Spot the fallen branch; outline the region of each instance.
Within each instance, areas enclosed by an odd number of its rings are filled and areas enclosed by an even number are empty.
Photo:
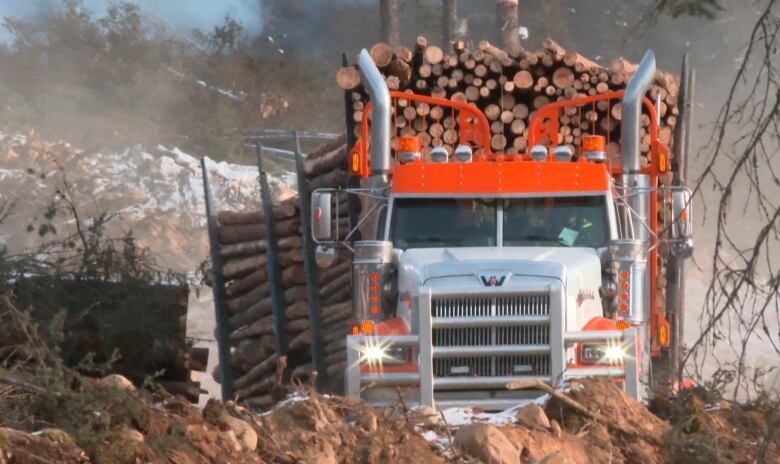
[[[0,384],[4,384],[12,386],[33,394],[40,395],[45,395],[50,393],[48,390],[15,377],[4,374],[0,374]],[[55,393],[55,396],[59,396],[59,394]]]
[[[598,422],[610,429],[628,437],[635,438],[639,436],[635,431],[626,429],[611,421],[597,412],[593,412],[575,400],[556,390],[549,385],[538,380],[525,380],[523,381],[513,382],[506,385],[507,390],[520,390],[537,389],[543,391],[580,414]],[[655,441],[648,437],[643,437],[647,440]]]

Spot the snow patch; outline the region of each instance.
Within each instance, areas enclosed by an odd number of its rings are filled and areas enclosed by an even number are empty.
[[[546,394],[534,399],[520,400],[516,406],[500,412],[490,413],[482,411],[478,411],[473,408],[448,408],[441,411],[448,425],[456,427],[477,422],[484,422],[499,426],[505,425],[514,421],[517,410],[531,404],[545,405],[551,396]]]

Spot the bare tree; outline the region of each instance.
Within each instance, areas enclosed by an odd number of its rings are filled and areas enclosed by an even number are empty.
[[[457,30],[458,24],[458,7],[457,0],[442,0],[442,13],[443,35],[443,39],[445,46],[459,39]]]
[[[501,32],[501,38],[504,49],[511,54],[515,54],[521,49],[520,40],[518,33],[519,26],[518,5],[518,0],[497,0],[496,21],[497,19],[497,30]]]
[[[399,46],[400,44],[400,33],[398,15],[398,0],[380,0],[380,28],[381,40],[394,47]]]
[[[780,355],[780,261],[780,214],[778,160],[780,146],[780,61],[777,57],[780,32],[779,0],[765,0],[740,61],[740,65],[707,144],[700,151],[700,158],[705,155],[704,168],[696,183],[696,192],[714,191],[719,200],[712,212],[705,210],[705,214],[714,214],[716,235],[711,257],[711,276],[701,319],[701,334],[689,348],[682,362],[693,372],[700,375],[703,365],[712,361],[714,350],[718,343],[727,345],[732,354],[729,367],[734,371],[733,397],[740,393],[750,395],[758,377],[777,366],[749,366],[747,356],[757,345]]]

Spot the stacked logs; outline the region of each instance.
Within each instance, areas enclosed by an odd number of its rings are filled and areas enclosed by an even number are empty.
[[[272,206],[277,242],[280,279],[285,316],[284,337],[288,349],[284,354],[277,353],[272,310],[271,286],[267,273],[268,249],[263,211],[222,211],[217,214],[220,249],[224,279],[226,283],[228,322],[232,352],[232,372],[235,395],[249,406],[260,409],[270,407],[274,401],[273,390],[278,382],[277,370],[283,361],[292,378],[304,382],[309,381],[313,371],[310,352],[311,338],[307,293],[305,283],[303,241],[299,199],[296,195]],[[350,262],[344,256],[331,267],[317,272],[318,293],[324,330],[323,344],[327,351],[328,373],[334,375],[343,371],[345,357],[343,341],[351,311]],[[310,188],[345,186],[347,177],[345,137],[341,137],[317,148],[306,157],[305,168]],[[345,222],[340,229],[343,239],[349,229]],[[341,214],[346,218],[346,209]]]
[[[468,50],[463,41],[454,41],[451,52],[430,44],[424,37],[418,37],[413,50],[405,47],[392,48],[384,43],[375,44],[369,51],[391,90],[420,94],[463,103],[474,103],[489,120],[491,136],[490,143],[492,151],[510,154],[525,153],[528,148],[529,123],[536,110],[551,102],[605,93],[624,88],[637,66],[621,58],[615,60],[608,69],[575,52],[565,50],[551,39],[545,39],[541,51],[522,50],[512,55],[483,40],[475,50]],[[440,106],[398,99],[392,119],[398,136],[419,136],[423,147],[444,146],[450,154],[458,143],[457,115]],[[609,137],[608,151],[614,158],[619,152],[619,124],[622,114],[620,102],[601,101],[595,106],[568,109],[561,114],[558,142],[576,148],[584,135],[595,133]],[[661,122],[659,137],[662,143],[669,145],[678,113],[677,105],[678,81],[670,74],[658,70],[648,96],[654,102],[659,101]],[[360,75],[356,67],[345,67],[337,72],[337,82],[341,88],[352,92],[352,116],[356,122],[361,121],[368,97],[361,85]],[[645,113],[642,117],[641,149],[644,156],[650,151],[649,116]]]

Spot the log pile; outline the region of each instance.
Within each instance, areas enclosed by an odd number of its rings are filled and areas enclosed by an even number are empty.
[[[418,37],[413,49],[378,43],[371,48],[370,54],[384,76],[389,88],[393,90],[442,98],[458,102],[475,104],[483,111],[489,121],[491,134],[490,144],[493,151],[511,154],[524,153],[527,149],[530,119],[539,108],[551,102],[624,89],[637,65],[620,58],[606,68],[575,52],[566,50],[551,39],[546,39],[540,51],[521,50],[511,54],[496,47],[486,40],[480,41],[476,50],[468,50],[463,41],[454,41],[451,51],[432,45],[423,37]],[[420,137],[422,147],[443,146],[451,153],[458,142],[457,120],[450,110],[438,106],[398,99],[392,120],[396,127],[396,135]],[[558,142],[575,147],[579,146],[582,136],[593,133],[609,136],[608,152],[614,157],[619,153],[621,106],[619,102],[609,104],[604,100],[593,107],[567,110],[561,114]],[[659,137],[662,143],[669,145],[678,113],[677,104],[678,80],[670,74],[658,70],[648,95],[654,103],[659,98],[661,123]],[[368,97],[361,84],[360,74],[355,67],[346,67],[337,72],[337,82],[340,87],[353,93],[353,120],[360,122]],[[650,149],[649,118],[645,113],[642,118],[641,150],[646,156]]]
[[[276,352],[272,307],[271,289],[267,271],[268,255],[263,211],[222,211],[217,215],[221,257],[228,301],[230,341],[233,347],[231,368],[236,396],[251,407],[265,409],[274,403],[273,389],[277,380],[276,371],[280,362],[280,354]],[[310,352],[311,336],[304,268],[304,257],[299,197],[297,195],[273,205],[279,260],[279,271],[286,318],[284,334],[288,348],[284,361],[293,379],[303,382],[310,380],[313,368]],[[324,330],[323,345],[327,353],[328,374],[332,377],[341,377],[346,358],[344,341],[351,312],[350,260],[343,255],[331,268],[317,270],[318,293]],[[319,147],[308,154],[304,165],[310,188],[346,186],[347,147],[343,136]],[[341,239],[348,233],[345,209],[343,209],[340,231]]]
[[[41,327],[41,341],[50,346],[56,346],[58,354],[68,366],[74,367],[89,357],[98,363],[106,362],[119,354],[119,358],[111,363],[111,371],[124,376],[137,385],[142,385],[150,376],[155,375],[155,383],[165,388],[169,393],[182,395],[196,404],[202,391],[200,383],[193,379],[193,372],[205,372],[209,352],[208,348],[194,348],[187,337],[187,315],[189,288],[186,284],[172,283],[159,284],[130,279],[120,282],[104,280],[27,274],[14,280],[8,290],[9,299],[6,306],[0,306],[0,317],[9,318],[10,307],[29,308],[30,323]],[[25,348],[17,348],[29,342],[23,330],[13,324],[5,323],[0,329],[0,350],[9,353],[3,360],[10,365],[15,361],[26,365],[34,356]]]

